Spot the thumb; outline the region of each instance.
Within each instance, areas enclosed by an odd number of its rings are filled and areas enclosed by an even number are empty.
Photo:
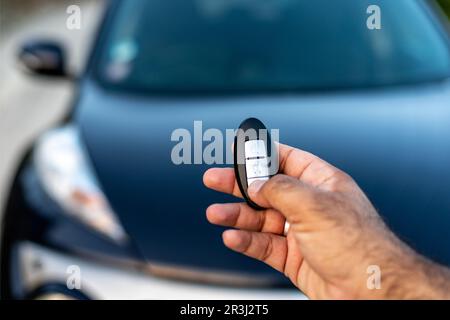
[[[317,196],[319,191],[314,189],[295,178],[282,174],[278,174],[266,181],[257,180],[250,185],[248,189],[248,193],[252,201],[264,208],[274,208],[283,214],[288,221],[293,222],[297,222],[307,219],[311,214],[307,208],[311,208],[315,201],[318,201]]]

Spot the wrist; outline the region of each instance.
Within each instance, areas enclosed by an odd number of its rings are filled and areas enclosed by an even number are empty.
[[[417,282],[416,291],[413,299],[450,299],[450,270],[447,268],[429,260],[424,257],[420,256],[419,258],[420,262],[417,263],[417,273],[416,271]]]
[[[395,239],[388,250],[383,263],[380,267],[381,275],[381,288],[378,290],[370,290],[368,299],[431,299],[450,299],[450,271],[446,268],[435,263],[418,254],[398,239]]]
[[[372,224],[371,230],[367,232],[367,242],[364,268],[367,268],[364,279],[361,283],[358,298],[363,299],[420,299],[418,295],[424,295],[429,290],[426,287],[427,282],[425,269],[427,269],[426,260],[415,252],[399,239],[382,223]]]

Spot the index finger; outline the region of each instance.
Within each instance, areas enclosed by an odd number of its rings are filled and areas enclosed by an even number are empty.
[[[207,170],[204,174],[203,179],[204,184],[209,188],[224,193],[231,194],[242,199],[242,195],[236,181],[234,170],[233,168],[212,168]]]
[[[279,172],[299,179],[304,182],[316,185],[332,174],[337,169],[318,157],[308,152],[284,144],[278,143],[279,159]],[[242,195],[236,181],[234,170],[233,168],[211,168],[206,171],[203,177],[203,181],[206,186],[216,191],[222,192],[233,195],[242,199]]]

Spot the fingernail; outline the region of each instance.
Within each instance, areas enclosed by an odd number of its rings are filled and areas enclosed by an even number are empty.
[[[252,182],[248,188],[248,193],[250,194],[254,194],[258,193],[258,192],[264,184],[266,182],[262,180],[257,180],[253,182]]]

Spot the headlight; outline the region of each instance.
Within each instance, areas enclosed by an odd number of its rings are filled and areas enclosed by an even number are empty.
[[[39,178],[45,190],[64,210],[68,214],[78,219],[90,227],[116,241],[121,242],[126,239],[126,235],[103,193],[95,176],[80,139],[79,133],[74,126],[68,126],[53,130],[43,135],[37,142],[33,160]]]

